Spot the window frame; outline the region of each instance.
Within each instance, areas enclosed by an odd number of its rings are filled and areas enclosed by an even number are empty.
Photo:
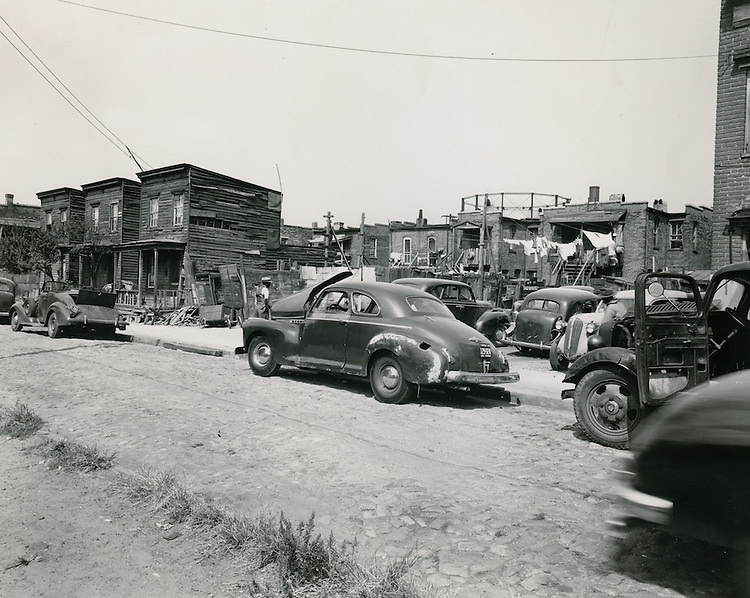
[[[183,226],[184,222],[184,195],[183,191],[178,193],[174,193],[172,197],[172,223],[175,227],[179,226]]]
[[[90,212],[90,219],[92,231],[96,232],[99,230],[100,220],[100,204],[92,204]]]
[[[109,232],[113,233],[119,231],[120,219],[120,215],[119,202],[111,202],[109,205]]]
[[[149,199],[148,228],[155,228],[158,226],[159,208],[159,197],[153,197]]]
[[[684,220],[680,219],[680,220],[669,220],[670,234],[670,243],[669,248],[673,250],[679,250],[684,248]]]
[[[404,237],[402,240],[402,262],[407,265],[411,264],[412,258],[412,241],[411,237]],[[407,249],[407,244],[408,246],[408,252]]]

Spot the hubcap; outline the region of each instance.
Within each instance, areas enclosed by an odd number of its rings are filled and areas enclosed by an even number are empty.
[[[628,403],[627,396],[620,385],[609,384],[611,385],[603,385],[595,391],[596,408],[598,415],[603,421],[616,424],[622,421],[627,415]]]
[[[261,345],[256,348],[255,353],[255,361],[260,367],[264,367],[268,364],[270,357],[270,350],[268,345]]]
[[[391,365],[387,365],[381,369],[381,378],[383,386],[388,390],[392,391],[397,388],[400,382],[400,377],[399,372],[397,368]]]

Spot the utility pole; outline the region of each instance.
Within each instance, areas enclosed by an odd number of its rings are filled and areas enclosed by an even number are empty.
[[[360,280],[363,281],[363,277],[365,249],[365,214],[364,211],[361,215],[360,234],[360,245],[361,249],[360,258]]]
[[[324,265],[326,268],[329,264],[329,247],[331,239],[331,221],[333,216],[329,210],[328,212],[324,217],[326,220],[326,225],[324,239],[325,244]]]
[[[484,198],[482,214],[482,225],[480,231],[480,236],[478,254],[480,281],[479,291],[480,300],[484,300],[484,247],[485,241],[486,217],[488,197],[485,193]]]

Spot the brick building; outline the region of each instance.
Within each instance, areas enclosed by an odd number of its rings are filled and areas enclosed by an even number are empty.
[[[747,217],[750,212],[750,117],[750,87],[747,82],[750,75],[750,0],[722,0],[721,5],[718,57],[714,187],[714,209],[712,266],[714,270],[729,263],[748,259],[748,232],[750,228],[750,221]]]

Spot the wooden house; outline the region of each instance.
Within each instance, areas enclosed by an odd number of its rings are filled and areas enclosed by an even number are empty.
[[[123,253],[114,249],[120,245],[137,241],[139,237],[141,183],[123,178],[111,178],[104,180],[82,185],[84,200],[84,212],[82,245],[79,255],[81,282],[87,286],[100,287],[109,284],[120,286],[121,281],[129,281],[131,285],[138,278],[138,264],[137,255],[132,252]]]
[[[61,233],[59,241],[59,246],[61,257],[53,272],[57,280],[68,280],[76,283],[80,283],[79,261],[75,255],[74,250],[83,240],[83,229],[76,224],[83,221],[85,200],[82,191],[68,187],[60,188],[36,193],[41,205],[41,227],[46,230],[58,229]]]
[[[124,240],[112,249],[122,255],[114,258],[124,264],[137,262],[137,274],[131,289],[122,278],[115,281],[121,304],[137,306],[146,305],[170,309],[185,303],[200,303],[205,286],[201,283],[217,273],[220,265],[239,264],[260,269],[273,269],[276,265],[275,251],[279,249],[282,196],[280,192],[188,164],[179,164],[138,173],[141,184],[138,211],[138,240]],[[130,217],[123,211],[123,218]]]

